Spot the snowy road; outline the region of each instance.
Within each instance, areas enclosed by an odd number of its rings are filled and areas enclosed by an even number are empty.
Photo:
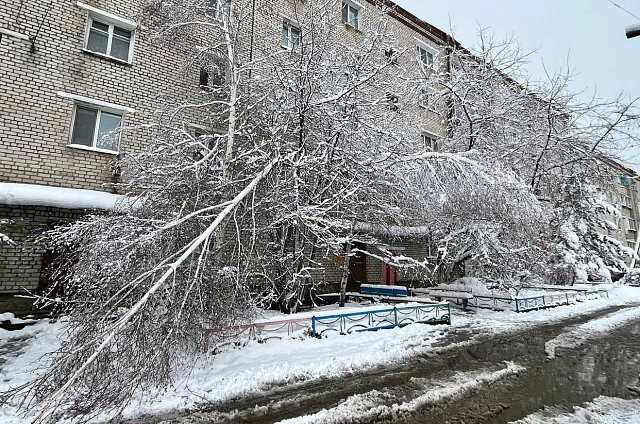
[[[618,398],[632,398],[626,386],[637,385],[640,371],[640,325],[637,320],[639,309],[637,305],[633,308],[610,308],[590,316],[565,321],[559,324],[538,327],[518,333],[477,339],[472,333],[459,332],[446,337],[442,345],[454,342],[457,347],[439,354],[412,358],[401,364],[346,375],[342,377],[276,387],[262,393],[215,404],[198,412],[186,414],[175,413],[127,421],[131,423],[208,423],[215,422],[288,423],[357,423],[396,422],[505,423],[525,419],[524,423],[547,422],[534,413],[543,407],[553,406],[554,415],[573,417],[573,406],[582,405],[602,395]],[[598,414],[598,406],[587,405],[575,414]],[[640,405],[625,403],[623,409],[635,408],[640,414]],[[547,358],[550,345],[554,347],[554,359]],[[589,336],[585,329],[593,329],[593,337]],[[613,402],[604,399],[604,404],[609,405]]]

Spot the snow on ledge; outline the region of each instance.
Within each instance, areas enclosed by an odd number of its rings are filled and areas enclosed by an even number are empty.
[[[91,190],[66,188],[30,184],[8,183],[0,183],[0,204],[16,206],[45,206],[69,209],[89,209],[114,210],[118,201],[125,196]]]

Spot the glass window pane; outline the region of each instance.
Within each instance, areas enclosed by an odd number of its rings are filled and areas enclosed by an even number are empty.
[[[108,32],[109,26],[110,25],[94,20],[92,22],[92,29],[100,30],[101,31]]]
[[[108,150],[118,151],[119,135],[118,133],[111,133],[120,126],[121,120],[121,115],[104,112],[102,111],[98,128],[98,133],[96,143],[96,147]]]
[[[129,38],[123,38],[119,36],[114,35],[112,41],[111,50],[110,55],[116,58],[127,61],[129,60],[129,56],[130,40]]]
[[[130,31],[117,27],[114,26],[114,30],[113,32],[114,36],[117,36],[122,38],[123,39],[130,39],[131,37],[131,31]]]
[[[95,127],[95,122],[97,114],[96,110],[79,107],[77,106],[72,136],[72,144],[75,144],[88,146],[92,146]]]
[[[343,3],[342,6],[342,21],[346,23],[348,23],[349,19],[348,18],[348,5],[345,3]]]
[[[287,25],[283,24],[282,35],[282,46],[287,47],[289,47],[288,40],[289,42],[289,38],[288,29]]]
[[[199,81],[199,85],[202,86],[207,86],[208,84],[209,76],[207,70],[206,70],[203,68],[200,69]]]
[[[296,28],[291,27],[290,29],[291,37],[291,48],[295,48],[299,46],[300,38],[300,30]]]
[[[358,28],[358,9],[349,6],[349,24],[356,28]]]
[[[107,53],[108,33],[104,32],[100,30],[97,30],[92,27],[90,30],[88,39],[87,44],[87,49],[96,52],[105,54]]]

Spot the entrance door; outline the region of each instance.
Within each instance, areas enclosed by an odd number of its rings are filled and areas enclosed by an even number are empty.
[[[357,252],[350,258],[349,265],[349,275],[347,283],[347,292],[360,292],[360,284],[367,284],[366,267],[366,255],[361,252]],[[352,249],[366,250],[366,244],[360,243],[354,243]]]
[[[396,285],[396,268],[382,261],[382,270],[381,285]],[[386,255],[385,258],[389,258]]]
[[[55,272],[55,263],[61,253],[56,251],[48,250],[43,253],[41,267],[39,283],[37,291],[38,296],[46,294],[49,297],[58,297],[63,295],[62,287],[58,285],[53,292],[47,293],[50,287],[55,284],[58,280],[54,274]]]

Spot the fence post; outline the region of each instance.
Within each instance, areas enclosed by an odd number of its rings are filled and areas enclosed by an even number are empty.
[[[398,320],[397,309],[395,305],[394,308],[394,326],[397,327],[398,325]]]
[[[315,337],[316,337],[316,328],[315,324],[316,318],[315,316],[312,316],[312,336]]]

